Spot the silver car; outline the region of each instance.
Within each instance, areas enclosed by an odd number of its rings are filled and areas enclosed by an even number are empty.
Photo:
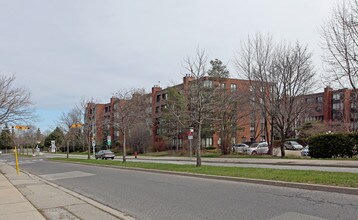
[[[241,143],[237,144],[234,144],[233,147],[233,153],[244,153],[249,147],[248,145]]]
[[[247,154],[252,155],[263,154],[267,154],[269,150],[268,145],[268,143],[266,142],[261,142],[259,143],[254,143],[251,145],[250,146],[245,152]]]
[[[303,148],[304,147],[297,142],[295,141],[286,141],[284,144],[285,149],[296,150],[302,150]]]

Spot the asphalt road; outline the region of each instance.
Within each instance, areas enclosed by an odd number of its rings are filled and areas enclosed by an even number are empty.
[[[155,220],[168,219],[228,219],[270,219],[274,220],[295,219],[357,219],[358,213],[358,196],[287,188],[234,182],[172,175],[151,173],[136,171],[62,163],[30,158],[20,158],[20,168],[51,181],[57,184],[91,198],[113,208],[129,214],[139,219],[151,219]],[[2,156],[0,160],[12,163],[11,158]]]

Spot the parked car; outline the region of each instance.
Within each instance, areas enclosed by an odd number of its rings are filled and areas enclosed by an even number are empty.
[[[109,158],[113,160],[115,156],[113,152],[109,150],[102,150],[98,151],[95,155],[95,159],[105,159],[107,160]]]
[[[285,149],[296,150],[302,150],[303,148],[304,147],[295,141],[286,141],[284,144]]]
[[[243,143],[238,143],[240,144],[234,144],[232,149],[233,151],[233,153],[244,153],[249,147],[249,146]]]
[[[245,152],[245,153],[250,155],[263,154],[267,154],[269,150],[268,145],[268,143],[266,142],[261,142],[259,143],[254,143],[248,148],[247,149]]]
[[[304,148],[303,149],[301,152],[301,156],[309,156],[309,146],[307,146]]]

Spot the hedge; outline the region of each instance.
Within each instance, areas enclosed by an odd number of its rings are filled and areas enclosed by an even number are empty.
[[[358,142],[358,132],[353,133],[347,133],[329,134],[319,135],[308,138],[310,156],[314,158],[318,158],[347,157],[351,157],[357,154]]]

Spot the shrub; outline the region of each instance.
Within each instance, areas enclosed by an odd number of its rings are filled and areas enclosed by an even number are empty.
[[[203,149],[209,150],[213,150],[217,148],[213,146],[209,146]]]
[[[350,134],[328,134],[313,136],[308,139],[309,148],[311,157],[316,158],[322,158],[343,157],[351,157],[355,154],[354,149],[357,139],[358,133],[352,133]]]

